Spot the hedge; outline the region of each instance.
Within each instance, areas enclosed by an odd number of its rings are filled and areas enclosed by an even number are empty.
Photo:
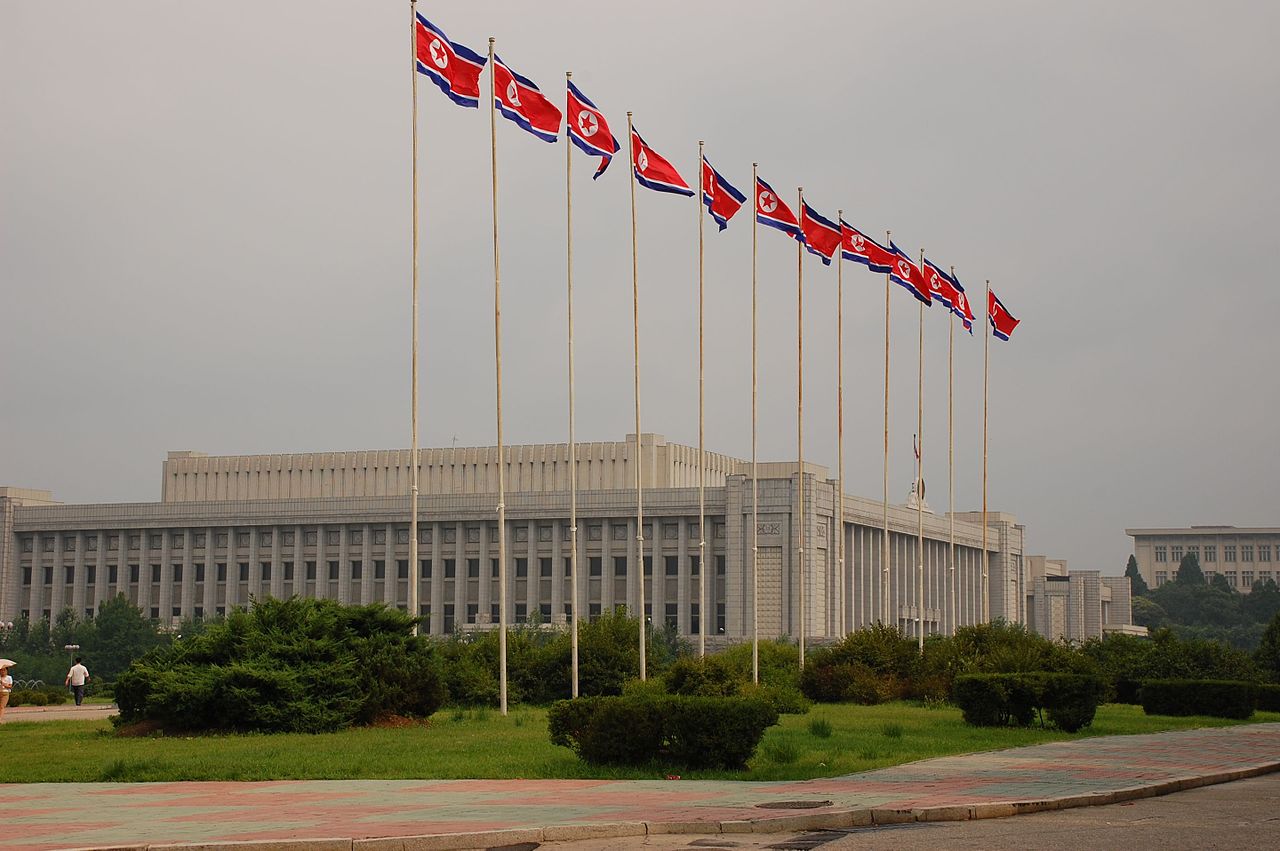
[[[1046,672],[1020,674],[972,674],[956,676],[953,684],[952,699],[962,710],[965,723],[978,726],[1030,725],[1039,713],[1047,717],[1049,723],[1067,732],[1075,732],[1090,725],[1106,691],[1105,682],[1099,677],[1088,675]]]
[[[31,689],[15,689],[11,692],[8,706],[12,707],[23,706],[35,706],[60,705],[68,701],[69,695],[65,688],[54,686],[46,686],[41,688]]]
[[[1256,684],[1242,681],[1222,680],[1167,680],[1144,680],[1140,693],[1141,703],[1146,714],[1151,715],[1189,716],[1198,715],[1238,719],[1244,719],[1253,715]]]
[[[588,697],[554,703],[547,716],[551,743],[571,748],[583,761],[594,764],[645,765],[659,763],[692,768],[741,768],[753,754],[766,729],[778,722],[778,711],[767,701],[753,698],[688,696],[639,693],[613,697]]]
[[[1280,712],[1280,685],[1270,684],[1255,684],[1255,705],[1257,709],[1265,711]]]

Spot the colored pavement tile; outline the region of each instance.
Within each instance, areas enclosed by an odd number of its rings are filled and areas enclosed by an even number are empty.
[[[464,780],[213,782],[112,784],[94,783],[0,785],[0,804],[5,814],[5,848],[23,851],[146,843],[220,842],[317,838],[360,838],[467,832],[573,824],[672,822],[705,824],[708,832],[717,832],[719,822],[773,818],[797,811],[760,806],[783,801],[831,801],[827,808],[802,810],[805,814],[873,807],[896,809],[1030,801],[1105,792],[1229,772],[1280,768],[1280,722],[1245,726],[1059,742],[1003,751],[945,757],[848,776],[807,781],[751,782],[716,781]]]

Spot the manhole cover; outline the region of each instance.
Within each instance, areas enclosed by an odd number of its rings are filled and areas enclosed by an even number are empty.
[[[833,804],[830,800],[797,800],[793,801],[781,801],[760,803],[756,805],[757,808],[780,809],[804,809],[828,807]]]

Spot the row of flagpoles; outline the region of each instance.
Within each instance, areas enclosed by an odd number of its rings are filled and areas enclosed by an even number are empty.
[[[838,546],[838,628],[845,632],[843,501],[843,259],[885,275],[884,471],[881,599],[879,621],[896,624],[890,592],[888,496],[889,418],[889,320],[892,283],[900,285],[919,301],[919,344],[915,495],[917,512],[916,631],[922,647],[924,635],[923,493],[922,462],[924,309],[937,299],[949,314],[948,392],[951,624],[956,622],[952,373],[955,318],[971,333],[975,316],[953,267],[947,272],[920,253],[918,264],[886,234],[887,247],[846,222],[840,210],[834,222],[810,206],[799,188],[794,212],[759,174],[753,162],[752,283],[752,679],[758,682],[758,586],[755,566],[758,547],[757,366],[757,280],[758,226],[764,224],[797,240],[797,528],[806,529],[803,424],[803,279],[805,250],[837,269],[837,358]],[[500,698],[501,712],[507,713],[507,590],[502,379],[501,277],[498,207],[497,114],[545,142],[558,142],[562,124],[569,142],[599,160],[593,179],[603,176],[620,147],[603,112],[577,87],[566,71],[566,115],[529,79],[516,72],[496,54],[490,37],[487,57],[457,43],[416,11],[416,0],[410,0],[413,59],[413,240],[413,269],[410,564],[418,565],[418,213],[417,74],[424,74],[454,103],[471,109],[480,106],[482,70],[489,65],[494,282],[495,407],[497,432]],[[640,380],[639,291],[636,186],[688,197],[696,194],[676,168],[643,140],[627,112],[631,216],[634,411],[635,425],[636,552],[643,566],[644,541]],[[698,142],[701,201],[698,209],[698,321],[699,653],[705,654],[708,613],[706,594],[703,269],[704,265],[703,208],[723,232],[747,198],[713,167]],[[579,610],[573,318],[572,153],[566,148],[566,250],[568,302],[568,362],[572,695],[578,696],[578,642]],[[987,284],[987,315],[991,330],[984,344],[982,617],[989,620],[987,546],[987,408],[990,335],[1007,341],[1017,323]],[[795,543],[800,594],[798,633],[800,665],[804,665],[808,593],[803,532]],[[646,678],[643,568],[639,570],[638,590],[640,678]],[[409,582],[409,611],[418,612],[418,582]]]

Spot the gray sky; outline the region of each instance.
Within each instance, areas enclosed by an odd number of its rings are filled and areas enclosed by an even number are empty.
[[[1126,525],[1276,525],[1280,490],[1274,230],[1280,221],[1278,6],[1259,2],[647,3],[632,8],[586,3],[421,3],[418,7],[457,40],[481,51],[492,34],[505,60],[561,103],[566,68],[623,136],[628,108],[645,138],[694,181],[698,138],[727,178],[749,192],[751,161],[785,198],[800,184],[813,205],[956,268],[978,306],[986,277],[1022,323],[1011,343],[992,341],[990,502],[1028,525],[1028,550],[1068,558],[1074,567],[1121,571],[1129,548]],[[0,484],[52,489],[65,502],[156,500],[165,450],[264,454],[409,445],[409,43],[407,2],[0,2]],[[423,446],[494,441],[488,111],[458,109],[422,78],[419,93],[422,162]],[[550,146],[499,120],[506,438],[510,444],[565,441],[564,140]],[[579,440],[615,440],[632,430],[628,190],[625,154],[599,182],[574,150]],[[639,191],[644,428],[696,446],[696,225],[694,200]],[[707,441],[711,450],[750,455],[750,218],[743,212],[722,235],[707,227]],[[846,263],[846,474],[850,493],[880,494],[884,279]],[[781,234],[761,228],[761,458],[795,458],[795,248]],[[805,261],[806,456],[835,470],[835,271]],[[902,501],[913,475],[917,309],[894,287],[891,496]],[[956,339],[957,508],[981,507],[982,333]],[[926,312],[924,468],[934,509],[946,508],[946,323],[938,307]]]

